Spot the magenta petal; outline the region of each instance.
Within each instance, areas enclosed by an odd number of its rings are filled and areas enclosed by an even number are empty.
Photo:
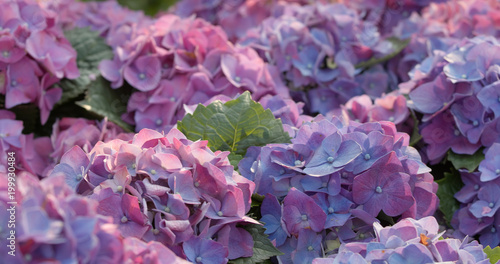
[[[132,86],[141,91],[150,91],[154,89],[159,85],[161,77],[161,67],[160,60],[156,57],[151,55],[149,56],[144,56],[137,58],[135,62],[131,65],[125,68],[124,73],[125,80],[131,84]]]

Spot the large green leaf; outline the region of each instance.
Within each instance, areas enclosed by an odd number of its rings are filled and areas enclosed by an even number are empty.
[[[98,32],[93,31],[88,28],[76,28],[65,32],[65,36],[70,42],[72,46],[77,52],[77,65],[81,76],[74,80],[64,79],[57,84],[63,89],[63,94],[61,99],[58,103],[59,106],[83,94],[89,86],[100,74],[98,66],[101,61],[105,59],[111,59],[113,55],[112,49],[108,46],[103,38],[99,36]]]
[[[447,160],[448,159],[453,165],[456,170],[463,168],[468,169],[470,173],[471,172],[475,171],[478,167],[481,161],[485,159],[482,149],[481,149],[472,155],[461,154],[457,154],[451,151],[448,152]]]
[[[187,138],[194,141],[199,139],[208,140],[208,146],[214,150],[230,151],[232,153],[231,162],[235,165],[244,156],[248,147],[253,146],[261,146],[271,143],[286,143],[290,142],[290,137],[284,130],[280,119],[276,119],[268,108],[266,111],[260,104],[252,100],[248,91],[237,98],[226,103],[219,101],[215,101],[206,107],[199,104],[193,114],[186,115],[177,125],[178,129],[185,134]]]
[[[271,242],[268,237],[268,235],[264,234],[265,229],[263,226],[255,224],[250,224],[241,227],[249,232],[252,236],[254,242],[253,253],[252,257],[241,258],[234,260],[230,261],[230,263],[237,264],[248,264],[267,263],[271,263],[269,258],[276,256],[283,255]]]
[[[374,57],[369,60],[361,62],[355,65],[355,68],[369,68],[377,64],[382,63],[391,59],[397,55],[409,44],[410,40],[411,39],[403,39],[403,40],[396,37],[390,37],[385,40],[389,41],[392,45],[392,52],[389,54],[385,56],[380,58],[376,58]]]
[[[492,249],[490,246],[488,246],[484,248],[484,252],[485,252],[489,259],[491,264],[493,264],[497,263],[500,259],[500,247],[498,247],[498,246]]]
[[[128,100],[132,91],[132,88],[126,86],[119,89],[110,89],[110,83],[102,77],[100,77],[90,84],[84,100],[77,102],[78,105],[90,112],[98,115],[102,117],[107,117],[109,121],[111,121],[119,125],[126,131],[131,132],[133,131],[132,127],[121,119],[121,115],[126,112]]]
[[[454,194],[458,192],[464,185],[461,180],[459,173],[444,173],[445,177],[441,179],[436,181],[439,186],[437,193],[438,198],[439,196],[440,202],[439,207],[443,214],[448,224],[451,220],[455,211],[459,209],[460,203],[454,198]]]

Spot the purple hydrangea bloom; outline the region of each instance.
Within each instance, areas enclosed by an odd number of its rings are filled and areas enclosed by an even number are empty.
[[[61,24],[56,23],[56,13],[47,9],[41,4],[35,1],[24,1],[6,2],[1,4],[2,14],[0,21],[0,73],[4,74],[6,88],[2,80],[0,92],[6,96],[6,108],[11,108],[17,105],[27,103],[35,103],[40,109],[40,117],[42,124],[46,123],[50,112],[57,101],[61,98],[62,90],[58,88],[48,88],[62,78],[74,79],[80,76],[76,63],[76,52],[63,34]]]
[[[98,201],[97,212],[102,215],[111,216],[123,237],[133,237],[148,242],[157,241],[174,251],[176,255],[194,262],[200,257],[204,259],[204,263],[224,263],[231,259],[250,256],[253,248],[252,236],[245,230],[235,225],[258,222],[245,215],[250,209],[251,196],[254,191],[255,184],[235,172],[227,159],[228,152],[212,151],[207,147],[208,141],[192,142],[176,129],[171,129],[167,135],[153,130],[144,129],[130,138],[125,137],[97,143],[86,152],[77,146],[63,155],[60,162],[55,168],[49,178],[55,177],[63,172],[61,168],[70,168],[77,163],[78,168],[83,167],[79,184],[85,184],[88,189],[76,188],[80,194],[88,195]],[[70,171],[64,175],[74,180],[80,174]],[[80,166],[77,159],[71,157],[76,156],[85,163]],[[215,250],[206,251],[207,247]]]
[[[469,243],[465,240],[461,241],[457,239],[438,239],[442,236],[442,232],[438,234],[438,224],[435,218],[431,217],[427,217],[419,220],[415,220],[410,218],[404,219],[392,226],[384,227],[377,223],[374,224],[374,229],[377,237],[369,242],[359,242],[342,244],[339,249],[338,253],[329,256],[329,261],[333,263],[363,263],[363,260],[367,262],[409,263],[430,263],[450,261],[465,261],[469,263],[487,263],[490,261],[482,250],[482,246],[475,241]],[[316,259],[314,263],[323,263],[321,259]],[[356,256],[356,262],[353,262],[353,256]]]

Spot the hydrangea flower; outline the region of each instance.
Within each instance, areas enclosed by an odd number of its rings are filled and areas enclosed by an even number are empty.
[[[201,19],[183,18],[173,15],[164,15],[154,19],[148,19],[137,17],[117,26],[116,31],[106,31],[106,39],[113,48],[115,56],[112,60],[103,60],[99,67],[103,76],[111,82],[113,88],[121,88],[124,80],[138,90],[132,94],[127,107],[127,113],[123,117],[125,121],[135,125],[137,131],[147,127],[159,131],[167,131],[185,114],[184,105],[198,104],[206,101],[215,95],[225,95],[232,97],[245,91],[251,91],[253,99],[257,100],[266,95],[280,95],[284,98],[289,98],[288,92],[278,76],[276,69],[262,60],[253,49],[234,46],[222,30]],[[96,10],[88,10],[90,16]],[[107,16],[104,20],[109,20],[113,17]],[[130,33],[124,35],[125,30]]]
[[[85,263],[100,261],[107,261],[114,262],[121,261],[123,252],[123,245],[115,226],[111,223],[109,219],[96,213],[97,202],[88,198],[77,195],[70,187],[65,184],[64,178],[58,177],[47,178],[39,182],[35,176],[27,172],[22,172],[17,175],[16,199],[18,203],[16,207],[16,245],[18,249],[15,258],[5,252],[6,248],[2,248],[2,263],[27,263],[31,261],[40,261],[55,260],[63,262],[68,261],[77,261]],[[8,198],[5,191],[0,204],[5,209],[11,207],[6,202]],[[7,182],[7,174],[1,173],[2,182]],[[8,237],[2,235],[2,240]],[[6,221],[3,226],[7,227]]]
[[[439,161],[450,148],[457,154],[473,154],[482,146],[488,147],[499,139],[496,129],[497,118],[494,111],[495,107],[491,99],[486,100],[485,96],[497,81],[498,72],[496,69],[497,59],[494,55],[499,46],[498,42],[494,39],[485,37],[477,37],[473,39],[467,39],[445,51],[439,51],[425,59],[434,61],[422,71],[425,61],[420,66],[414,68],[411,81],[400,85],[409,90],[410,107],[423,114],[421,128],[421,132],[424,141],[428,146],[426,153],[432,163]],[[493,93],[490,97],[496,97]]]
[[[500,178],[497,177],[500,175],[500,169],[495,169],[498,165],[497,159],[498,155],[497,153],[500,149],[500,143],[495,143],[490,147],[485,150],[485,159],[479,165],[479,170],[471,173],[465,170],[460,170],[460,174],[464,185],[460,191],[455,194],[455,198],[461,203],[461,208],[453,215],[452,225],[455,229],[454,236],[459,237],[479,235],[479,241],[484,245],[489,245],[493,247],[500,245],[500,233],[496,230],[500,228],[497,223],[500,218],[500,214],[498,210],[499,204],[497,192],[500,187]]]
[[[256,185],[255,192],[265,196],[261,209],[262,219],[271,238],[285,255],[277,257],[283,262],[292,263],[309,262],[323,253],[316,241],[321,238],[321,244],[329,244],[327,251],[335,250],[334,244],[370,239],[370,227],[380,212],[396,217],[412,217],[418,219],[433,214],[437,208],[438,200],[436,195],[437,185],[429,173],[430,169],[422,163],[416,150],[408,146],[409,138],[407,134],[397,132],[394,124],[390,122],[367,123],[363,124],[353,121],[344,121],[336,117],[328,118],[318,116],[309,122],[305,122],[298,128],[293,129],[291,144],[272,144],[262,147],[252,147],[248,149],[247,154],[239,163],[239,169],[243,176],[254,181]],[[299,241],[308,245],[312,247],[309,251],[299,246]]]
[[[387,91],[389,87],[389,77],[382,67],[374,67],[365,71],[355,68],[356,65],[372,57],[378,57],[388,54],[392,49],[392,44],[381,38],[376,28],[370,23],[364,23],[356,11],[342,4],[328,4],[317,2],[307,5],[301,5],[289,3],[282,3],[271,16],[263,21],[260,26],[249,30],[245,36],[237,44],[255,48],[261,57],[271,64],[276,65],[291,90],[292,97],[297,101],[307,102],[306,113],[320,113],[324,115],[337,108],[351,98],[358,95],[367,94],[374,98]],[[368,34],[370,39],[366,38]]]
[[[192,142],[176,129],[172,129],[167,135],[148,129],[143,129],[129,140],[116,139],[106,142],[100,141],[87,153],[77,146],[64,154],[59,164],[55,166],[49,178],[55,177],[62,172],[73,181],[78,180],[77,185],[71,185],[75,190],[98,201],[97,212],[112,218],[122,236],[133,237],[145,241],[158,241],[173,251],[179,256],[193,262],[208,263],[223,263],[229,259],[252,256],[253,243],[252,236],[236,224],[259,223],[245,215],[250,209],[251,196],[255,187],[254,183],[234,172],[227,158],[228,152],[212,151],[207,147],[207,141]],[[82,168],[74,172],[64,168]],[[82,160],[84,164],[80,164],[76,160]]]
[[[1,84],[0,93],[6,96],[6,108],[11,108],[17,105],[27,103],[35,103],[40,109],[40,117],[42,124],[46,122],[55,103],[61,98],[62,89],[52,85],[62,78],[74,79],[78,77],[79,73],[76,63],[76,52],[63,34],[61,26],[54,22],[56,15],[53,11],[44,8],[35,1],[26,1],[3,2],[0,6],[2,10],[2,19],[0,19],[0,72],[4,79]]]
[[[399,263],[435,263],[448,262],[489,263],[489,260],[483,250],[483,246],[476,241],[468,242],[466,239],[462,241],[457,239],[440,239],[443,233],[438,233],[438,223],[434,217],[430,216],[418,220],[407,218],[400,221],[393,226],[383,227],[378,223],[374,223],[373,226],[376,236],[373,240],[365,242],[357,242],[342,244],[339,249],[338,253],[331,255],[326,258],[320,258],[314,259],[312,263],[316,264],[327,263],[367,263],[376,262]]]

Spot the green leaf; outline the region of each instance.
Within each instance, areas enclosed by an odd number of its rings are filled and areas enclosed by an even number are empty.
[[[233,154],[230,158],[232,164],[237,164],[245,154],[248,147],[253,146],[263,146],[269,143],[285,143],[290,142],[290,137],[284,130],[280,119],[276,119],[268,108],[266,111],[260,104],[252,100],[249,92],[246,92],[237,98],[226,103],[219,101],[215,101],[206,107],[199,104],[193,114],[188,114],[180,121],[177,124],[178,129],[185,134],[187,138],[194,141],[199,139],[208,140],[208,146],[213,150],[229,151]]]
[[[355,68],[368,68],[391,59],[397,55],[409,44],[410,40],[411,39],[405,39],[403,40],[396,37],[392,37],[385,39],[388,41],[392,44],[393,48],[393,52],[385,56],[380,58],[376,58],[374,57],[369,60],[361,62],[355,65]]]
[[[441,179],[436,181],[439,185],[437,195],[439,197],[440,201],[439,207],[444,215],[445,220],[449,223],[451,220],[455,211],[459,209],[460,203],[454,198],[454,194],[458,192],[464,185],[458,173],[449,173],[445,172],[444,175],[445,177]]]
[[[77,65],[81,76],[74,80],[64,79],[57,84],[63,89],[63,94],[61,99],[58,103],[58,105],[64,104],[64,103],[76,98],[84,93],[88,87],[100,74],[98,66],[101,61],[105,59],[111,59],[113,55],[112,49],[108,46],[103,38],[99,36],[98,32],[93,31],[88,28],[76,28],[65,32],[65,36],[70,42],[72,46],[77,52]]]
[[[478,167],[481,161],[485,159],[482,149],[480,149],[475,153],[471,155],[461,154],[457,154],[451,151],[448,152],[447,160],[448,159],[453,165],[456,170],[463,168],[468,169],[470,173],[471,172],[475,171]]]
[[[98,79],[91,83],[87,92],[85,99],[76,103],[90,112],[98,115],[102,117],[107,117],[109,121],[111,121],[122,127],[125,131],[129,132],[133,131],[132,127],[121,119],[121,115],[126,112],[128,100],[132,91],[132,87],[123,87],[117,90],[110,88],[110,83],[100,76]]]
[[[250,225],[240,226],[251,234],[254,242],[253,253],[252,257],[240,258],[235,260],[231,260],[230,263],[237,264],[249,264],[266,263],[270,263],[270,258],[276,256],[283,255],[272,243],[264,232],[266,230],[263,226],[255,224],[248,224]]]
[[[497,263],[500,259],[500,247],[498,247],[498,246],[492,249],[490,246],[488,246],[484,248],[484,251],[487,256],[489,259],[491,264],[493,264]]]
[[[413,124],[413,128],[412,133],[410,137],[410,146],[414,146],[416,144],[423,138],[421,134],[419,132],[419,120],[416,116],[415,112],[412,109],[410,112],[414,123]]]
[[[230,153],[228,156],[228,158],[231,164],[234,168],[234,170],[238,170],[238,165],[241,160],[242,158],[243,160],[243,156],[238,154]]]

